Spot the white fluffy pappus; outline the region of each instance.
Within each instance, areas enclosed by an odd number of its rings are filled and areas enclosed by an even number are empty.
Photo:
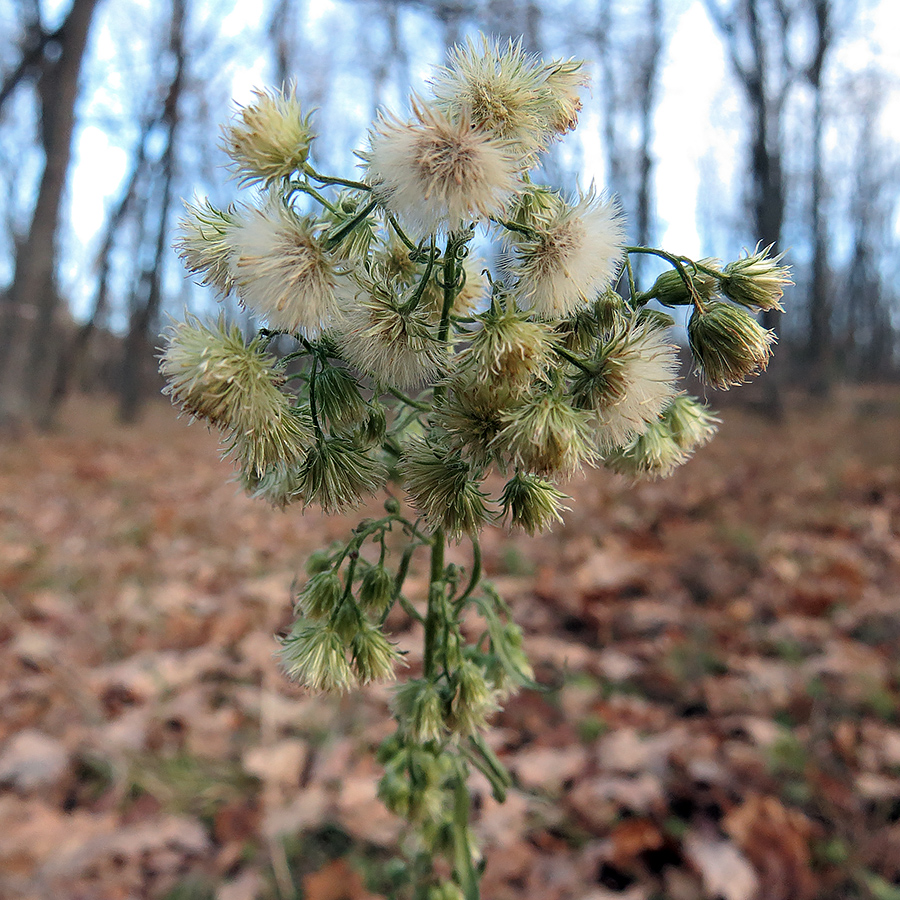
[[[514,257],[505,265],[516,280],[517,301],[540,319],[552,320],[567,317],[590,303],[596,294],[611,282],[615,275],[621,258],[624,230],[617,201],[605,196],[597,196],[592,190],[575,205],[560,203],[539,225],[532,239],[515,232],[508,233],[507,240],[514,249]]]
[[[381,203],[417,233],[427,234],[459,228],[468,222],[500,213],[519,184],[519,162],[511,146],[489,132],[473,128],[465,115],[452,119],[414,97],[412,103],[413,118],[408,122],[383,114],[370,135],[370,150],[362,156],[367,164],[367,179]]]
[[[657,421],[662,411],[676,394],[675,383],[679,366],[676,346],[668,342],[665,332],[659,328],[643,326],[615,336],[606,349],[602,377],[607,389],[598,395],[595,409],[601,429],[602,443],[606,448],[618,447],[642,432],[651,424]]]
[[[235,259],[235,279],[242,302],[263,318],[271,329],[292,332],[300,331],[308,337],[315,337],[339,315],[339,306],[336,294],[336,274],[330,257],[316,236],[311,222],[299,216],[280,198],[274,197],[262,208],[245,208],[239,215],[234,229]]]
[[[445,360],[445,355],[432,333],[433,320],[428,311],[421,308],[403,312],[394,300],[376,291],[372,293],[363,292],[351,303],[347,303],[342,320],[335,336],[345,360],[370,375],[380,384],[401,389],[408,389],[434,379]]]

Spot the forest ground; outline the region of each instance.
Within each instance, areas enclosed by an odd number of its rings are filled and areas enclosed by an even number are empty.
[[[483,537],[485,569],[515,611],[545,693],[522,692],[497,717],[489,740],[518,779],[506,804],[498,806],[482,783],[473,783],[486,859],[483,896],[492,900],[727,900],[900,899],[900,390],[873,388],[840,392],[826,402],[796,399],[779,425],[737,407],[724,408],[721,435],[669,480],[636,485],[600,470],[568,486],[575,499],[564,526],[539,539],[490,529]],[[121,898],[366,900],[392,896],[398,825],[374,797],[379,771],[370,751],[391,729],[385,687],[337,698],[312,696],[285,680],[274,661],[275,636],[291,621],[291,586],[311,551],[347,534],[356,519],[277,511],[241,495],[206,428],[188,424],[160,401],[135,428],[116,425],[106,405],[77,399],[54,432],[0,439],[0,897],[16,900],[117,900]],[[421,636],[394,616],[401,645],[414,649]],[[424,557],[417,560],[406,594],[414,598],[426,575]],[[465,544],[450,555],[466,564]]]

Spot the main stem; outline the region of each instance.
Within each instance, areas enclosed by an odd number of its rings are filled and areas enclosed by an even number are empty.
[[[435,678],[438,636],[440,632],[440,617],[444,614],[442,590],[439,586],[443,581],[444,574],[445,532],[443,528],[437,528],[433,531],[428,598],[428,604],[425,625],[423,668],[424,677],[429,680]],[[455,297],[457,277],[457,246],[451,234],[447,241],[442,265],[443,287],[443,303],[440,323],[438,329],[438,340],[445,345],[449,337],[450,315]],[[432,406],[437,407],[445,397],[446,385],[440,382],[434,389]]]

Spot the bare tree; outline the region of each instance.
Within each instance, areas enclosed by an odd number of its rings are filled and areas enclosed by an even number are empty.
[[[176,151],[182,119],[180,105],[185,88],[186,72],[186,49],[185,34],[186,0],[173,0],[168,51],[172,62],[173,70],[165,95],[161,118],[163,147],[154,181],[157,197],[154,205],[155,221],[149,226],[152,248],[132,289],[128,330],[124,341],[119,413],[123,421],[130,422],[136,420],[143,395],[143,378],[152,355],[150,337],[151,325],[158,319],[162,303],[162,281],[165,255],[169,252],[173,198],[173,183],[176,175],[177,155]]]
[[[786,103],[800,73],[792,55],[792,26],[796,9],[785,0],[734,0],[730,6],[721,5],[719,0],[703,0],[711,18],[722,37],[731,68],[743,92],[750,114],[749,134],[750,152],[749,191],[754,235],[765,244],[780,248],[786,209],[784,118]],[[766,381],[766,405],[770,414],[777,417],[781,414],[782,400],[777,378],[769,377]],[[765,326],[776,329],[781,314],[771,309],[764,314]]]
[[[46,362],[53,357],[53,322],[59,303],[56,279],[60,209],[70,163],[79,77],[91,24],[99,0],[75,0],[61,25],[51,32],[43,23],[37,2],[30,5],[31,16],[23,32],[19,61],[3,79],[0,89],[0,108],[19,86],[30,82],[36,85],[40,108],[40,141],[44,154],[44,165],[37,197],[26,236],[17,249],[14,274],[0,316],[0,344],[6,349],[0,360],[0,421],[15,421],[35,416],[47,404],[50,370]]]

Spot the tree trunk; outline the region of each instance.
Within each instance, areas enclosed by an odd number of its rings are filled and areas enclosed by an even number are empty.
[[[40,419],[48,401],[50,376],[55,348],[53,324],[58,305],[56,278],[60,209],[70,163],[79,77],[91,22],[99,0],[75,0],[57,38],[60,56],[54,61],[44,60],[39,85],[41,104],[41,133],[45,162],[38,195],[27,236],[17,252],[13,281],[9,289],[0,327],[0,341],[7,351],[0,359],[0,422],[17,422]]]

